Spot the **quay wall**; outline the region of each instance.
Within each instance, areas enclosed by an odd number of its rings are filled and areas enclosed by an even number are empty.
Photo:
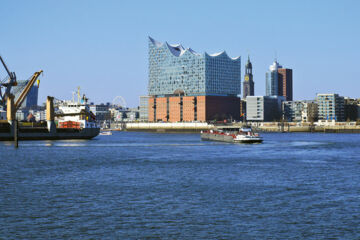
[[[354,122],[346,123],[348,122],[340,122],[324,123],[316,124],[312,125],[308,123],[289,123],[274,122],[270,123],[250,123],[255,130],[262,132],[312,132],[335,133],[360,133],[360,125],[358,125]]]
[[[360,133],[360,126],[316,126],[312,127],[308,126],[285,126],[282,128],[281,126],[277,127],[273,126],[272,127],[266,126],[261,126],[257,127],[253,127],[258,131],[263,132],[310,132],[331,133]]]
[[[125,130],[128,131],[134,131],[155,132],[199,132],[202,130],[208,130],[214,128],[214,125],[206,123],[193,123],[189,122],[171,123],[168,122],[164,123],[126,123],[125,126]]]
[[[343,123],[339,123],[332,125],[314,125],[306,124],[286,123],[284,124],[276,122],[270,123],[247,123],[247,125],[252,125],[253,130],[260,132],[308,132],[331,133],[360,133],[360,125]],[[128,131],[151,132],[157,132],[161,133],[170,132],[193,132],[198,133],[202,130],[207,130],[215,128],[223,129],[237,127],[241,127],[244,123],[224,124],[218,124],[200,123],[184,122],[174,123],[164,122],[158,123],[126,123],[123,130]]]

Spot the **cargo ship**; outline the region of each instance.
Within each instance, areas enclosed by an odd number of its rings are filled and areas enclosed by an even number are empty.
[[[201,139],[203,140],[218,141],[236,143],[260,143],[264,140],[260,137],[258,133],[254,133],[252,129],[250,128],[232,128],[234,129],[220,130],[216,129],[205,131],[201,131]]]
[[[12,87],[17,85],[17,80],[15,72],[10,71],[2,57],[0,55],[0,61],[4,67],[8,75],[4,80],[0,81],[0,107],[6,110],[6,120],[0,120],[0,141],[14,140],[17,146],[18,140],[48,140],[71,139],[91,139],[99,134],[100,129],[95,122],[95,116],[90,112],[86,97],[80,98],[80,87],[78,87],[78,98],[76,103],[73,96],[73,101],[59,101],[58,112],[54,112],[54,97],[47,97],[46,108],[46,122],[34,123],[19,123],[16,119],[16,113],[20,108],[25,99],[37,80],[39,87],[39,77],[43,72],[42,70],[35,72],[29,79],[25,86],[15,100],[15,96],[11,92]],[[56,125],[55,121],[55,116],[58,120]]]
[[[19,123],[18,130],[18,137],[17,135],[18,140],[55,140],[78,139],[91,139],[95,137],[99,134],[99,128],[80,128],[76,127],[68,128],[58,128],[54,131],[50,131],[48,127],[40,126],[33,127],[23,126]],[[15,138],[15,127],[8,123],[0,122],[0,141],[13,141]]]
[[[54,112],[53,97],[47,97],[46,114],[47,121],[36,123],[19,123],[16,121],[9,114],[9,120],[0,120],[0,141],[25,140],[53,140],[76,139],[91,139],[99,135],[100,131],[100,127],[96,124],[94,115],[90,112],[88,104],[86,102],[64,101],[59,103],[57,113]],[[53,120],[57,117],[57,123]]]

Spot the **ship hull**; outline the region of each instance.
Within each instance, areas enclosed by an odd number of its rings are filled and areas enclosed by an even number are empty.
[[[262,138],[257,138],[239,139],[234,138],[232,135],[221,134],[209,133],[201,133],[201,138],[202,140],[211,141],[216,141],[234,143],[260,143],[263,141]]]
[[[264,141],[261,139],[256,138],[258,139],[254,139],[240,140],[234,140],[235,143],[261,143]]]
[[[18,135],[18,140],[56,140],[79,139],[91,139],[99,135],[100,128],[95,128],[73,129],[64,129],[58,128],[57,131],[52,133],[47,131],[47,129],[27,129],[27,131],[20,129]],[[10,141],[14,140],[14,135],[10,132],[6,133],[0,133],[0,141]]]
[[[229,135],[216,134],[206,133],[201,133],[201,139],[204,140],[209,141],[213,141],[230,142],[234,142],[234,140],[233,136]]]

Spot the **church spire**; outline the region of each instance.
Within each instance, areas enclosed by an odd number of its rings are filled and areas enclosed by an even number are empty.
[[[248,60],[245,66],[245,74],[248,75],[252,75],[252,63],[250,61],[249,54],[248,56]]]
[[[245,66],[245,74],[243,86],[243,96],[244,100],[247,96],[254,96],[254,85],[252,71],[252,63],[251,63],[249,55],[248,56],[248,60]]]

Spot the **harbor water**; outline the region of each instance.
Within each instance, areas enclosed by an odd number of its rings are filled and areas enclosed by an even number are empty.
[[[116,132],[110,136],[99,136],[89,141],[20,141],[18,150],[9,142],[0,142],[0,239],[360,239],[360,135],[352,134],[288,133],[263,133],[264,144],[235,144],[219,142],[201,141],[199,134],[169,134]]]

